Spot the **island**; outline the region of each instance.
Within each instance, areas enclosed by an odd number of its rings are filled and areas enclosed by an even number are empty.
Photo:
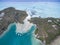
[[[31,16],[26,12],[26,10],[18,10],[13,7],[9,7],[0,11],[0,36],[1,38],[0,38],[0,43],[2,45],[6,44],[7,45],[8,44],[8,45],[16,45],[17,44],[17,45],[25,45],[27,43],[27,45],[51,45],[51,44],[57,37],[60,36],[60,18],[48,17],[47,18],[41,18],[41,17],[32,17],[32,15]],[[12,38],[12,44],[11,43],[10,41],[9,43],[5,42],[6,40],[7,39],[9,41],[10,40],[11,41]],[[1,37],[1,35],[3,35],[3,37]],[[26,38],[26,36],[30,38]],[[4,34],[7,36],[4,36]],[[24,39],[23,36],[25,36]],[[6,33],[4,33],[5,31]],[[11,38],[11,39],[8,39]],[[24,40],[25,40],[25,43]],[[27,42],[30,41],[30,42]],[[32,30],[34,30],[32,31]],[[4,37],[6,37],[4,38]],[[3,40],[5,40],[3,41]],[[28,40],[26,41],[26,40]],[[31,40],[33,40],[31,41]],[[21,41],[19,42],[19,41]],[[1,43],[1,42],[3,42]],[[29,16],[28,16],[29,15]],[[11,26],[12,25],[12,26]],[[10,28],[9,28],[10,27]],[[13,30],[13,31],[12,31]],[[7,32],[6,32],[7,31]],[[27,35],[28,35],[28,36]],[[7,38],[8,37],[8,38]],[[5,42],[5,43],[4,42]],[[23,42],[23,43],[22,43]],[[3,43],[4,43],[4,44]],[[7,43],[7,44],[6,43]]]

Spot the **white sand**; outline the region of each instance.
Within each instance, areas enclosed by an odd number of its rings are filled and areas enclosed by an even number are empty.
[[[26,33],[28,30],[29,32],[29,30],[33,24],[29,23],[22,24],[18,23],[16,24],[17,30],[16,28],[16,33]]]
[[[60,45],[60,36],[59,36],[49,45]]]
[[[24,24],[22,24],[18,22],[16,25],[17,29],[16,28],[16,33],[26,33],[28,30],[29,32],[29,30],[33,24],[28,21],[29,20],[31,19],[30,15],[29,15],[23,20]]]

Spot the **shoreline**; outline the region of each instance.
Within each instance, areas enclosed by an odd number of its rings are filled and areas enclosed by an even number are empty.
[[[58,37],[52,41],[50,45],[60,45],[60,36],[56,36]]]
[[[31,27],[32,25],[34,25],[29,23],[26,27],[26,24],[17,23],[16,26],[16,33],[24,33],[28,32]],[[23,30],[22,31],[22,29],[23,29]]]
[[[8,32],[12,25],[13,25],[17,24],[15,22],[10,24],[9,24],[6,30],[6,32],[5,30],[1,36],[0,34],[0,38],[1,38]]]

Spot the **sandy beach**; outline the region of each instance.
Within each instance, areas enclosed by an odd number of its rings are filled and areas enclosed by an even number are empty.
[[[17,28],[16,33],[25,33],[31,28],[32,24],[30,23],[23,24],[17,23],[16,26]],[[28,25],[27,26],[27,24],[28,24]]]
[[[49,45],[60,45],[60,36],[59,36]]]

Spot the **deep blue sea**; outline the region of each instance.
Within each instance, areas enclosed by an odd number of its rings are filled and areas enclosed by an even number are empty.
[[[41,40],[36,39],[34,35],[34,30],[37,28],[33,25],[31,28],[30,30],[29,28],[29,31],[23,34],[17,33],[16,35],[16,24],[14,23],[12,24],[10,24],[7,29],[9,31],[5,32],[5,34],[1,37],[0,38],[0,45],[41,45],[43,44],[39,41]],[[19,34],[19,35],[18,36],[18,34]],[[20,35],[21,35],[21,36],[20,37]]]

